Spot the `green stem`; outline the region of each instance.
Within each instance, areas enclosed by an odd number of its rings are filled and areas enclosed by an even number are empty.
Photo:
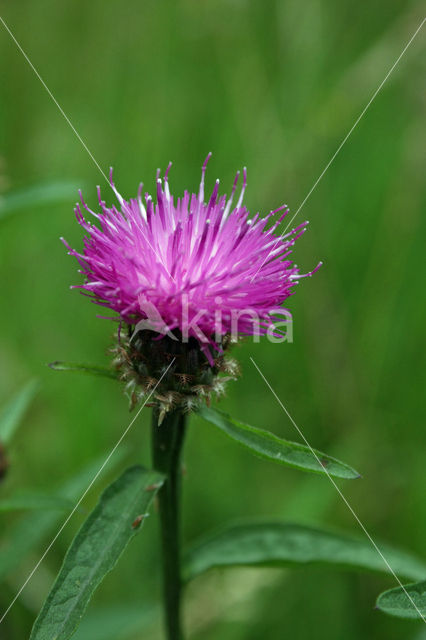
[[[166,475],[166,481],[158,493],[161,534],[163,577],[163,589],[165,613],[165,621],[168,640],[183,640],[181,625],[180,604],[182,585],[180,563],[180,488],[182,471],[180,460],[185,431],[185,416],[177,411],[166,415],[162,423],[158,426],[158,412],[154,409],[152,425],[152,451],[154,468]]]

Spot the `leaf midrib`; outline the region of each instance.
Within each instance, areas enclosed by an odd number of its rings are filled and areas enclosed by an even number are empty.
[[[104,545],[103,547],[104,553],[100,556],[98,560],[93,567],[89,574],[87,578],[84,582],[80,590],[79,594],[83,593],[102,562],[102,559],[105,555],[105,551],[110,549],[114,535],[122,521],[124,521],[127,517],[122,513],[120,517],[115,520],[115,525],[113,527],[111,535],[107,537],[108,542],[108,546]],[[60,633],[64,630],[72,612],[74,612],[80,599],[78,598],[73,606],[69,608],[58,631]],[[132,502],[131,507],[136,506],[137,500],[140,494],[136,493]],[[129,513],[130,509],[126,512]]]

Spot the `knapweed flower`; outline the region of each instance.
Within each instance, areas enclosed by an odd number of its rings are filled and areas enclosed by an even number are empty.
[[[107,206],[98,189],[100,212],[91,211],[82,197],[75,210],[79,224],[85,229],[84,250],[79,252],[66,245],[69,251],[79,262],[86,282],[75,286],[91,297],[92,301],[117,313],[117,318],[129,327],[126,354],[135,338],[151,334],[153,348],[161,351],[165,346],[176,355],[183,343],[204,354],[205,364],[213,368],[217,359],[223,357],[223,347],[229,336],[275,334],[275,327],[282,303],[292,294],[302,275],[290,259],[294,243],[305,231],[307,222],[303,222],[284,235],[274,233],[289,211],[285,204],[262,218],[257,213],[253,218],[242,202],[246,186],[246,172],[244,168],[242,188],[237,203],[233,203],[239,177],[239,171],[234,181],[230,197],[219,195],[218,179],[209,199],[205,201],[204,190],[205,175],[209,154],[202,168],[201,182],[198,194],[191,194],[186,190],[181,198],[171,196],[168,180],[170,163],[162,181],[158,170],[156,204],[147,192],[142,199],[143,185],[139,186],[137,197],[126,200],[119,194],[110,175],[110,183],[119,205]],[[84,216],[84,209],[99,223],[94,224]],[[179,375],[194,375],[183,370]],[[152,349],[148,357],[153,358]]]

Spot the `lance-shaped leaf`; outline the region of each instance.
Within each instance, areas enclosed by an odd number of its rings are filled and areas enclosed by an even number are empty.
[[[206,407],[201,407],[198,411],[200,416],[220,429],[227,435],[259,456],[282,465],[293,467],[305,471],[324,474],[341,478],[351,479],[360,477],[359,473],[349,466],[330,456],[316,450],[312,450],[307,446],[282,439],[267,431],[242,423],[219,411]]]
[[[22,209],[45,205],[51,203],[65,201],[75,197],[78,187],[75,183],[61,181],[35,185],[16,191],[7,193],[3,195],[0,201],[0,219],[14,212]]]
[[[141,528],[146,511],[158,488],[162,485],[164,478],[157,472],[147,470],[140,466],[135,466],[127,470],[113,483],[103,493],[98,504],[85,522],[72,543],[65,557],[63,565],[48,597],[33,627],[30,640],[67,640],[73,634],[81,619],[92,595],[106,574],[112,570],[127,545]]]
[[[38,388],[38,383],[33,380],[23,387],[9,402],[2,410],[0,416],[0,443],[5,445],[9,444],[29,405],[33,399]]]
[[[114,379],[118,379],[118,373],[114,370],[108,367],[80,363],[76,363],[60,361],[54,361],[47,366],[56,371],[68,371],[103,377]]]
[[[342,533],[337,533],[296,524],[277,522],[273,523],[255,522],[228,527],[197,543],[188,549],[184,557],[184,576],[187,581],[212,568],[221,568],[236,566],[284,567],[311,564],[319,564],[389,573],[387,566],[376,550],[368,540]],[[396,573],[412,579],[418,579],[425,574],[426,566],[423,562],[405,552],[380,544],[383,555]]]
[[[390,615],[402,618],[419,619],[423,619],[426,623],[426,580],[404,586],[404,588],[398,587],[385,591],[379,595],[376,605],[378,609]],[[426,576],[426,571],[423,571],[423,577]]]

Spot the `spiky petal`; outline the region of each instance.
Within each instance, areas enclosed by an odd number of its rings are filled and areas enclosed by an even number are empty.
[[[125,200],[118,192],[110,176],[111,185],[119,204],[107,207],[98,189],[100,212],[96,213],[89,208],[82,197],[75,210],[78,222],[87,231],[83,251],[79,252],[67,245],[70,254],[77,258],[86,282],[77,286],[96,303],[115,311],[126,324],[134,325],[148,316],[146,308],[155,308],[170,331],[174,330],[200,340],[200,331],[214,344],[212,335],[239,334],[263,334],[274,325],[274,312],[294,291],[294,287],[302,276],[290,259],[293,246],[306,229],[307,222],[303,222],[281,237],[275,232],[289,211],[285,204],[263,217],[251,216],[242,202],[246,185],[246,169],[243,173],[243,184],[237,203],[233,205],[239,174],[235,178],[230,198],[219,194],[219,180],[215,185],[209,200],[204,199],[205,174],[210,153],[203,166],[199,194],[191,194],[186,190],[181,198],[174,198],[170,193],[168,180],[169,166],[163,180],[157,175],[156,204],[148,193],[142,199],[142,184],[135,199]],[[98,224],[92,224],[84,211],[94,217]]]

